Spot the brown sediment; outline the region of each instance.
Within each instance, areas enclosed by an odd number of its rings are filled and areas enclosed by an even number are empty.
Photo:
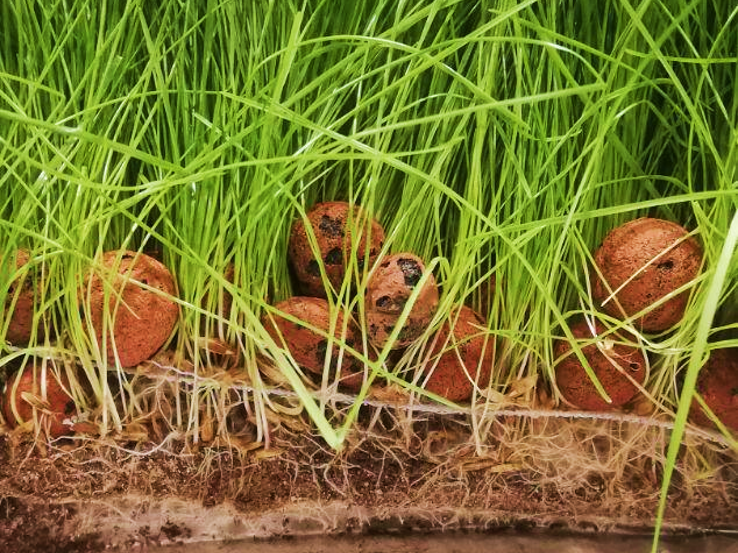
[[[111,251],[102,256],[102,269],[91,270],[83,300],[86,304],[89,293],[89,317],[97,338],[98,344],[102,347],[103,328],[112,326],[112,332],[108,331],[107,360],[114,364],[116,351],[122,367],[132,367],[148,359],[162,347],[169,337],[177,321],[179,310],[177,303],[172,299],[177,291],[173,277],[165,266],[151,257],[143,253]],[[142,285],[157,289],[165,296],[146,289]],[[105,312],[111,320],[104,321]]]
[[[699,274],[702,258],[702,250],[696,239],[689,237],[687,230],[675,223],[661,219],[639,218],[614,229],[610,232],[594,255],[594,260],[602,277],[594,276],[593,297],[609,315],[619,318],[631,317],[647,308],[661,298],[693,280]],[[668,329],[680,321],[684,314],[689,297],[688,289],[645,314],[635,322],[645,332],[660,332]],[[610,297],[616,289],[617,295]]]
[[[370,278],[367,286],[366,311],[368,334],[372,343],[379,348],[385,345],[416,286],[422,278],[425,268],[423,261],[418,256],[408,253],[397,253],[389,256],[381,262]],[[419,338],[429,325],[438,305],[438,288],[432,273],[420,292],[407,317],[393,345],[393,349],[406,347]]]
[[[370,268],[384,244],[384,231],[377,221],[363,221],[364,229],[355,230],[364,216],[359,206],[352,206],[345,202],[325,202],[314,205],[307,213],[307,219],[314,233],[322,263],[329,281],[334,288],[338,288],[344,279],[347,261],[353,253],[362,261],[368,253],[365,267]],[[292,226],[288,248],[289,259],[303,293],[309,296],[326,297],[327,293],[321,277],[320,264],[314,255],[303,219],[298,219]],[[352,250],[352,241],[360,231],[361,235],[356,253]]]
[[[72,434],[72,426],[63,422],[76,412],[75,401],[65,390],[69,390],[69,383],[64,373],[57,377],[49,366],[45,371],[35,360],[31,360],[20,370],[8,379],[3,390],[2,399],[3,415],[11,426],[34,420],[34,410],[36,410],[37,420],[41,428],[49,437],[54,438]]]
[[[738,432],[738,347],[716,349],[712,351],[708,360],[701,369],[698,379],[696,389],[715,416],[727,427]],[[715,428],[714,424],[694,399],[690,413],[691,419],[698,424],[706,427]]]
[[[470,308],[463,305],[459,311],[452,313],[449,320],[444,323],[433,339],[432,356],[428,371],[432,371],[425,384],[424,388],[428,391],[444,397],[452,401],[466,401],[471,397],[475,382],[482,390],[488,385],[491,377],[494,352],[494,340],[485,331],[482,317]]]
[[[300,324],[291,321],[279,314],[269,314],[264,317],[263,324],[277,345],[285,347],[300,367],[316,375],[322,374],[329,343],[327,336],[330,330],[331,316],[330,306],[324,298],[296,296],[275,304],[275,309],[304,323]],[[331,369],[336,370],[338,366],[340,353],[340,342],[344,341],[347,346],[354,348],[360,347],[361,341],[356,327],[349,321],[346,330],[345,340],[342,340],[344,321],[342,314],[338,312],[333,335],[336,341],[331,345]],[[358,360],[348,352],[344,350],[341,362],[341,383],[350,388],[360,388],[363,377],[363,369]]]
[[[587,320],[581,318],[569,327],[574,337],[580,342],[582,353],[613,403],[608,403],[600,396],[568,340],[557,340],[554,344],[554,355],[557,359],[567,355],[559,360],[555,367],[557,387],[567,401],[580,409],[596,411],[604,411],[620,407],[632,399],[638,393],[638,389],[628,378],[625,372],[641,385],[645,380],[647,363],[643,351],[639,348],[622,342],[622,338],[616,334],[606,334],[606,327],[598,321],[594,322],[594,333]],[[614,365],[621,367],[624,372],[619,371]],[[597,343],[592,342],[596,335]]]

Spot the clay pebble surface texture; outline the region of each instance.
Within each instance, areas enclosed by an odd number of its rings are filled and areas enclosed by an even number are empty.
[[[295,296],[276,304],[274,309],[305,324],[294,322],[278,314],[268,314],[264,316],[263,323],[265,328],[277,345],[286,348],[301,368],[315,375],[322,374],[329,343],[327,337],[330,330],[331,314],[329,302],[321,297]],[[344,350],[341,362],[341,385],[351,389],[358,389],[361,385],[363,378],[362,366],[356,358]],[[331,370],[335,371],[338,367],[340,352],[340,345],[344,324],[344,317],[338,312],[333,335],[336,340],[331,347]],[[355,349],[360,346],[361,342],[357,328],[349,321],[346,331],[345,344]],[[314,329],[322,331],[324,335]]]
[[[603,348],[604,352],[599,349],[597,343],[593,342],[593,330],[587,320],[579,319],[570,326],[570,330],[579,343],[583,354],[597,378],[612,401],[609,405],[599,394],[568,340],[557,340],[554,345],[554,357],[557,359],[565,355],[555,366],[556,384],[565,399],[579,409],[594,411],[605,411],[622,407],[638,393],[638,389],[625,374],[617,369],[615,363],[641,385],[645,380],[647,363],[643,351],[639,348],[628,344],[617,334],[606,334],[606,327],[598,321],[594,321],[594,329],[599,345]]]
[[[431,359],[427,371],[431,373],[423,387],[428,391],[444,397],[451,401],[460,402],[470,400],[474,389],[474,381],[482,389],[486,388],[490,382],[494,352],[494,342],[491,336],[487,335],[483,319],[469,307],[464,306],[452,313],[450,319],[444,323],[434,337],[432,345]]]
[[[602,277],[594,276],[593,297],[606,313],[617,318],[631,317],[652,305],[656,301],[694,279],[699,273],[702,260],[702,249],[696,239],[689,237],[687,230],[675,223],[661,219],[641,218],[629,222],[611,231],[593,257]],[[688,289],[657,307],[650,310],[635,322],[643,332],[656,333],[667,330],[682,320],[689,297]],[[613,291],[617,291],[616,297],[610,297]]]
[[[164,345],[176,324],[179,312],[178,304],[172,299],[175,295],[176,288],[173,276],[163,264],[148,255],[129,251],[111,251],[104,254],[102,258],[103,270],[93,270],[87,282],[90,300],[89,315],[98,343],[102,348],[106,296],[108,317],[114,318],[112,332],[108,332],[107,361],[114,364],[116,351],[122,367],[133,367],[150,358]],[[161,294],[146,289],[143,285],[159,290]],[[110,328],[109,319],[106,326]]]
[[[29,254],[24,250],[20,249],[15,252],[15,270],[21,270],[21,274],[10,284],[6,297],[4,310],[6,315],[10,315],[5,339],[14,345],[21,346],[27,344],[31,338],[34,327],[33,321],[35,301],[35,282],[28,270],[23,270],[29,268]],[[12,261],[8,260],[7,270],[12,271],[13,267]]]
[[[363,269],[361,261],[367,252],[367,240],[369,240],[367,270],[373,264],[384,243],[384,230],[375,219],[368,222],[360,207],[343,202],[322,202],[314,205],[306,215],[315,238],[320,256],[329,282],[335,289],[339,288],[345,276],[347,260],[355,253],[359,261],[359,269]],[[327,293],[321,277],[320,265],[312,250],[304,220],[300,218],[295,221],[292,227],[288,247],[289,259],[303,294],[309,296],[326,297]],[[360,236],[357,251],[352,252],[352,242]],[[359,230],[362,221],[365,226]]]
[[[381,348],[385,345],[394,330],[399,318],[425,271],[425,265],[419,257],[410,253],[395,253],[382,260],[370,278],[367,285],[366,309],[367,325],[369,338],[376,347]],[[435,279],[431,273],[426,281],[410,311],[396,339],[392,345],[392,350],[408,346],[420,337],[426,329],[436,311],[439,298],[438,289]]]
[[[64,420],[76,413],[75,403],[72,398],[65,390],[69,388],[67,379],[62,375],[60,383],[49,367],[45,372],[36,364],[29,362],[26,366],[8,379],[3,390],[3,414],[7,422],[12,426],[16,426],[19,422],[26,422],[34,420],[34,406],[36,407],[38,422],[49,437],[56,438],[74,433],[70,425],[64,424]]]
[[[696,389],[715,416],[728,428],[738,432],[738,347],[717,349],[712,351],[705,365],[701,368],[698,378]],[[715,428],[715,425],[695,400],[693,400],[690,416],[695,423],[710,428]]]

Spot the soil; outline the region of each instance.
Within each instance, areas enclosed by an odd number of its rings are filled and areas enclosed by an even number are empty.
[[[658,499],[659,479],[637,469],[616,482],[594,470],[570,490],[524,466],[476,456],[463,420],[447,416],[428,416],[417,422],[402,441],[386,412],[366,412],[375,425],[351,436],[345,450],[336,454],[309,433],[282,428],[273,433],[270,450],[218,446],[215,441],[197,446],[171,441],[166,448],[146,441],[63,439],[48,445],[30,443],[22,434],[10,433],[0,437],[0,550],[21,553],[40,551],[75,552],[144,550],[157,545],[207,540],[279,537],[313,534],[374,534],[466,530],[485,531],[530,530],[619,532],[646,531],[652,525]],[[734,462],[724,462],[725,479],[720,489],[674,487],[669,499],[666,529],[670,532],[693,532],[697,529],[738,529],[738,479]],[[611,487],[618,487],[617,501],[612,500]]]

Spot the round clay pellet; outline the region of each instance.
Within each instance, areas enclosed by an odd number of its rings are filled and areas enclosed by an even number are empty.
[[[334,288],[340,287],[345,275],[347,261],[354,253],[359,260],[366,259],[366,267],[370,268],[380,251],[384,242],[384,231],[377,221],[371,220],[368,225],[359,206],[352,206],[345,202],[325,202],[314,205],[307,213],[307,219],[314,234],[321,260],[329,281]],[[289,259],[303,293],[309,296],[326,297],[326,290],[321,277],[320,264],[313,253],[304,220],[299,218],[292,226],[288,248]],[[352,252],[352,236],[356,236],[361,232],[357,250]],[[359,232],[359,224],[363,221],[365,226]]]
[[[394,329],[399,318],[425,271],[425,265],[418,256],[408,253],[397,253],[385,257],[371,275],[367,285],[366,306],[367,327],[370,341],[378,348],[383,348]],[[425,283],[411,309],[397,338],[393,344],[392,349],[406,347],[420,337],[426,329],[436,311],[439,299],[438,288],[432,273]]]
[[[295,361],[301,368],[314,374],[322,374],[329,343],[327,337],[330,330],[331,314],[329,303],[324,298],[296,296],[278,303],[273,307],[281,313],[265,315],[263,321],[264,327],[278,346],[286,347]],[[356,384],[356,378],[350,378],[356,373],[360,373],[362,368],[357,359],[344,349],[341,365],[342,380],[345,379],[349,386]],[[338,366],[340,351],[340,345],[344,322],[342,314],[338,312],[333,335],[336,341],[332,345],[331,356],[331,368],[335,371]],[[349,323],[346,330],[345,341],[346,345],[355,349],[360,346],[360,338],[354,325]],[[303,324],[288,320],[284,315],[292,317]]]
[[[470,308],[463,306],[456,312],[441,327],[434,338],[431,361],[426,371],[432,371],[424,386],[426,390],[456,402],[468,400],[472,395],[475,383],[482,389],[486,388],[490,382],[494,352],[494,341],[485,331],[483,319]]]
[[[698,242],[680,225],[666,220],[650,218],[641,218],[629,222],[611,231],[593,256],[603,279],[594,276],[593,297],[607,313],[616,318],[631,317],[647,308],[661,298],[689,282],[698,276],[702,260],[702,250]],[[689,296],[688,289],[637,319],[636,324],[645,332],[660,332],[668,329],[680,321],[685,311]],[[611,293],[617,290],[617,294],[611,298]]]
[[[707,362],[701,369],[698,377],[696,389],[715,416],[727,427],[738,432],[738,347],[713,349]],[[695,423],[708,427],[714,427],[713,423],[695,400],[692,405],[690,416]]]
[[[6,316],[10,316],[5,339],[13,345],[22,346],[27,344],[31,338],[34,327],[33,319],[35,308],[35,295],[37,284],[34,280],[32,272],[28,270],[29,254],[24,250],[20,249],[15,252],[14,261],[9,260],[6,270],[12,270],[13,266],[17,270],[22,270],[22,274],[11,283],[6,296],[5,309]]]
[[[589,324],[585,319],[581,319],[570,326],[570,331],[580,344],[582,352],[588,363],[612,401],[609,405],[597,391],[568,340],[561,339],[554,342],[554,355],[558,360],[555,369],[557,387],[567,401],[582,410],[603,411],[620,407],[632,399],[637,393],[638,389],[623,372],[619,371],[613,364],[618,365],[640,385],[645,381],[647,364],[644,353],[640,348],[624,343],[621,337],[611,333],[605,336],[606,328],[601,322],[595,321],[594,336]],[[596,335],[598,341],[585,345],[588,341],[592,341]],[[602,352],[597,346],[597,342],[602,348]]]
[[[102,347],[103,326],[110,328],[112,319],[104,321],[106,295],[108,318],[114,318],[112,332],[108,331],[107,360],[114,364],[116,351],[122,367],[131,367],[151,358],[164,344],[171,334],[177,321],[179,312],[178,304],[172,299],[176,293],[176,286],[172,275],[164,265],[148,255],[127,252],[110,251],[102,256],[102,268],[92,272],[87,282],[89,289],[89,315],[98,343]],[[144,285],[162,292],[164,296],[146,288]]]
[[[28,362],[26,366],[8,379],[3,390],[3,414],[7,422],[13,427],[20,423],[33,420],[34,413],[34,406],[37,407],[37,421],[49,437],[55,438],[72,434],[71,426],[63,422],[76,413],[75,403],[72,398],[67,392],[69,386],[67,378],[62,374],[59,381],[50,368],[45,371],[33,362]]]

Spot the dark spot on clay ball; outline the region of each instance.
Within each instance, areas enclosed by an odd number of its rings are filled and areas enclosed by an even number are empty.
[[[308,274],[315,277],[320,277],[320,268],[318,263],[317,260],[313,259],[309,261],[307,269]]]
[[[392,333],[394,329],[394,325],[385,325],[384,330],[387,334],[391,334]]]
[[[379,308],[381,309],[385,309],[389,306],[391,302],[391,298],[386,295],[379,298],[378,298],[375,305]]]
[[[331,265],[337,265],[342,263],[343,257],[341,248],[332,248],[326,255],[324,259],[326,264]]]
[[[418,262],[412,259],[401,258],[397,260],[397,264],[403,273],[405,284],[410,287],[414,287],[422,277],[422,269],[418,263]]]
[[[672,260],[668,260],[660,263],[658,263],[657,268],[660,270],[668,271],[672,270],[674,266],[674,262]]]
[[[319,363],[322,363],[325,357],[328,345],[327,340],[323,339],[325,340],[320,341],[316,346],[316,357]]]
[[[640,365],[636,363],[630,363],[630,365],[629,366],[632,371],[636,372],[640,370]]]
[[[74,401],[70,398],[68,402],[66,404],[64,410],[64,414],[68,416],[70,416],[74,415],[76,411],[76,407]]]
[[[731,391],[731,395],[736,396],[738,396],[738,387],[733,387]]]
[[[343,236],[343,223],[340,219],[335,219],[324,214],[321,218],[319,225],[319,228],[322,233],[332,238],[339,238]]]

